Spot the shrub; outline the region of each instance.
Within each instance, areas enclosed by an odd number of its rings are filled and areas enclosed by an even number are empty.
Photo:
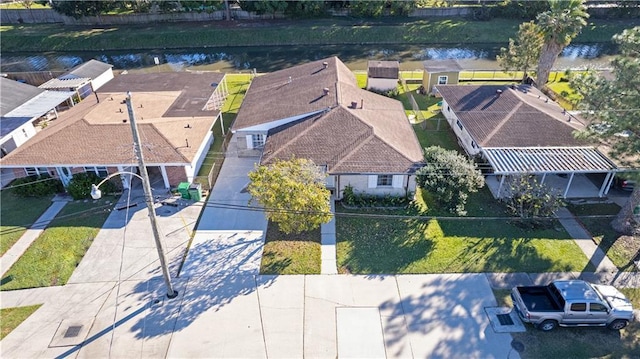
[[[72,198],[76,200],[90,198],[92,184],[97,184],[104,179],[94,173],[88,172],[74,174],[67,188],[67,193],[72,196]],[[111,194],[120,191],[120,186],[110,179],[99,187],[103,194]]]
[[[53,178],[47,175],[34,176],[36,175],[17,179],[12,182],[11,186],[15,186],[15,193],[20,196],[25,197],[38,197],[52,195],[63,191],[63,187],[62,183],[59,179]]]
[[[536,226],[540,226],[546,222],[541,219],[551,217],[564,203],[559,192],[548,186],[538,182],[535,176],[523,175],[510,177],[507,187],[507,192],[502,200],[506,203],[508,211],[511,214],[520,217],[525,225]]]
[[[342,201],[345,205],[355,207],[406,207],[411,201],[413,197],[413,193],[409,192],[406,196],[395,196],[390,194],[386,194],[383,196],[379,196],[360,193],[355,193],[351,185],[346,185],[343,194]]]

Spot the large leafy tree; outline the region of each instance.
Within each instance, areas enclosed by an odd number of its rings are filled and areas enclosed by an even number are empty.
[[[509,39],[509,44],[508,48],[501,48],[500,53],[497,58],[500,67],[506,71],[520,71],[524,72],[523,83],[528,76],[528,72],[536,63],[540,57],[540,53],[543,43],[543,37],[539,27],[532,21],[520,24],[516,39]]]
[[[249,173],[250,183],[247,190],[253,196],[252,201],[256,201],[265,208],[267,218],[277,224],[280,230],[285,233],[298,233],[314,229],[327,222],[331,219],[330,206],[330,193],[324,185],[325,174],[310,160],[304,159],[294,159],[287,161],[278,161],[269,165],[258,166],[255,170]]]
[[[537,17],[537,22],[544,40],[539,59],[538,64],[536,83],[540,89],[548,82],[550,72],[558,56],[567,45],[579,34],[581,30],[586,24],[586,20],[589,16],[584,5],[584,0],[548,0],[550,5],[550,10],[539,14]]]
[[[110,0],[94,1],[82,1],[60,0],[52,1],[52,7],[55,11],[64,15],[79,19],[85,16],[97,16],[108,12],[120,6],[121,1]]]
[[[637,170],[640,162],[640,27],[635,27],[615,36],[613,41],[618,42],[621,54],[612,61],[612,78],[608,79],[599,74],[593,72],[583,75],[576,76],[572,81],[571,85],[583,98],[579,106],[585,110],[583,114],[591,123],[587,130],[577,134],[579,136],[591,136],[607,142],[612,150],[611,155],[620,163],[628,168]],[[613,228],[619,232],[630,234],[638,229],[638,218],[634,216],[633,211],[640,203],[640,186],[636,185],[630,199],[612,223]]]
[[[433,146],[424,149],[425,166],[420,169],[416,172],[416,182],[418,186],[424,189],[442,206],[457,214],[462,215],[466,215],[465,206],[469,193],[475,192],[484,186],[484,178],[473,162],[455,151],[445,149],[438,146]]]

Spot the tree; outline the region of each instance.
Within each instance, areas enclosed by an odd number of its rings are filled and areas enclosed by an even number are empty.
[[[586,25],[585,19],[589,17],[584,4],[584,0],[548,0],[550,5],[550,10],[542,13],[537,16],[537,24],[542,34],[544,41],[541,51],[538,64],[536,84],[541,89],[548,81],[550,72],[558,56],[562,51],[580,32],[582,27]]]
[[[475,192],[484,186],[484,178],[473,162],[455,151],[445,149],[438,146],[433,146],[424,149],[425,166],[420,169],[416,172],[416,182],[418,186],[428,191],[440,205],[445,207],[451,211],[460,215],[467,214],[464,208],[469,193]]]
[[[52,8],[57,12],[64,15],[79,19],[85,16],[97,16],[119,7],[119,1],[110,0],[96,1],[80,1],[62,0],[52,1]]]
[[[508,48],[501,48],[500,53],[496,58],[501,68],[507,71],[524,71],[523,82],[528,78],[528,72],[540,58],[540,53],[542,46],[544,40],[539,27],[532,21],[520,24],[518,32],[515,40],[510,38]]]
[[[507,206],[508,211],[512,214],[524,219],[535,220],[541,217],[550,217],[563,205],[563,201],[559,193],[550,187],[538,182],[535,176],[529,175],[522,175],[520,176],[512,176],[507,184],[507,191],[503,199]]]
[[[640,162],[638,155],[640,151],[640,78],[640,27],[635,27],[613,37],[614,41],[619,44],[620,54],[611,62],[613,79],[609,80],[598,74],[591,72],[584,75],[577,75],[572,79],[571,86],[583,97],[578,107],[584,110],[583,114],[591,123],[586,130],[579,132],[576,136],[596,138],[606,142],[612,148],[611,155],[624,166],[635,169],[636,179],[640,179],[637,173],[637,169]],[[640,187],[636,185],[629,200],[612,223],[612,228],[621,233],[631,234],[638,229],[638,218],[634,216],[633,211],[640,203]]]
[[[267,166],[259,166],[249,174],[250,183],[247,189],[252,196],[251,202],[256,201],[265,208],[267,218],[277,224],[280,230],[285,233],[298,233],[314,229],[327,222],[331,219],[330,206],[330,193],[324,185],[325,174],[310,160],[304,159],[293,159],[288,161],[278,161]]]

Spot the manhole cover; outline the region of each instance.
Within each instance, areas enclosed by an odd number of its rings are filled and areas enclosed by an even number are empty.
[[[497,318],[500,324],[501,325],[505,326],[506,325],[514,325],[514,323],[509,314],[496,314]]]
[[[78,336],[83,326],[69,326],[64,335],[64,338],[73,338]]]

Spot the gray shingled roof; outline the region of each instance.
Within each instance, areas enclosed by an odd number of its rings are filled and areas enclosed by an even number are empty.
[[[399,61],[368,61],[368,77],[372,78],[395,79],[399,78]]]
[[[332,57],[257,77],[248,90],[233,127],[234,131],[282,119],[325,110],[321,113],[270,131],[263,154],[263,164],[278,159],[289,159],[292,155],[312,159],[316,164],[327,165],[330,173],[404,173],[413,171],[423,158],[422,151],[416,136],[406,117],[402,104],[398,101],[358,88],[354,75],[338,58]],[[325,96],[322,88],[329,88],[329,93]]]
[[[540,94],[536,89],[524,85],[513,88],[505,85],[438,85],[437,89],[451,109],[463,125],[465,129],[481,147],[534,147],[557,146],[578,146],[586,144],[573,136],[573,132],[583,126],[574,121],[568,122],[569,117],[565,114],[563,109],[552,101],[546,101],[546,96]]]
[[[459,64],[455,59],[443,59],[441,60],[427,60],[423,61],[424,69],[430,73],[453,72],[457,72],[462,70],[462,68]]]
[[[0,116],[4,116],[13,110],[24,104],[38,95],[44,92],[45,90],[34,86],[22,83],[2,77],[0,77]]]

